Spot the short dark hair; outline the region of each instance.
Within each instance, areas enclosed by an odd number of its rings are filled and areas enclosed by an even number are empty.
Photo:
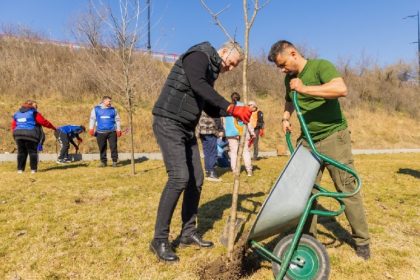
[[[285,40],[279,40],[274,44],[272,45],[268,56],[268,60],[271,62],[275,62],[277,56],[281,53],[286,49],[290,47],[294,48],[296,49],[294,45],[290,42]]]
[[[80,125],[81,128],[84,133],[86,131],[86,127],[84,125]]]
[[[240,97],[241,98],[239,93],[238,92],[234,92],[231,94],[231,98],[232,102],[236,103],[236,102],[240,101]]]
[[[103,96],[102,101],[103,99],[103,101],[107,99],[111,100],[113,99],[109,96]]]

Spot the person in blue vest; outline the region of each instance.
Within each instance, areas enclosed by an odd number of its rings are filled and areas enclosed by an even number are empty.
[[[16,142],[18,150],[17,159],[17,165],[18,173],[22,173],[25,169],[27,158],[29,154],[30,162],[31,173],[36,173],[38,168],[38,146],[41,142],[43,137],[41,126],[55,130],[55,127],[37,111],[37,102],[32,100],[28,100],[23,103],[21,107],[13,116],[11,126],[13,132],[13,136]]]
[[[246,124],[236,119],[231,116],[226,116],[223,121],[224,124],[225,134],[229,144],[229,153],[231,168],[234,173],[236,170],[236,163],[238,155],[239,146],[240,138],[243,134],[243,130],[246,129],[245,141],[248,142],[255,137],[254,128],[250,123]],[[247,173],[248,177],[253,175],[253,169],[249,147],[248,145],[244,145],[242,156]],[[231,97],[232,103],[242,106],[244,105],[240,100],[240,94],[236,92],[232,92]],[[241,167],[239,166],[239,172]]]
[[[66,163],[71,162],[71,157],[70,159],[69,154],[70,142],[74,147],[77,153],[79,149],[79,144],[82,143],[82,139],[80,136],[81,133],[85,132],[86,128],[82,125],[79,126],[75,125],[66,125],[58,127],[54,134],[61,147],[59,157],[58,155],[57,163]],[[77,139],[77,145],[74,140],[74,139]]]
[[[107,156],[106,152],[107,148],[107,143],[109,143],[110,148],[111,152],[112,164],[113,167],[117,167],[118,157],[117,141],[117,137],[120,137],[122,134],[120,123],[120,117],[116,108],[112,107],[112,98],[108,96],[104,96],[101,103],[96,106],[92,109],[90,117],[89,130],[89,134],[96,137],[98,145],[100,152],[100,167],[105,167],[107,164]],[[94,129],[96,123],[96,132]]]

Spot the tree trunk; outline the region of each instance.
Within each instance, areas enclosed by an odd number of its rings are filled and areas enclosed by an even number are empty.
[[[131,156],[131,174],[134,175],[136,174],[135,167],[135,161],[134,154],[135,150],[134,145],[134,140],[133,121],[133,115],[132,108],[129,108],[129,124],[130,138]]]
[[[133,111],[132,104],[131,91],[129,87],[128,86],[129,84],[128,75],[124,78],[126,78],[126,91],[127,105],[127,109],[129,120],[130,143],[131,163],[131,174],[135,176],[135,167],[134,150],[135,152],[134,145],[134,140],[133,121]]]
[[[232,197],[232,203],[231,208],[229,229],[228,236],[228,257],[232,262],[234,244],[235,240],[235,225],[237,217],[237,211],[238,199],[240,183],[240,173],[241,161],[245,143],[247,131],[247,125],[245,125],[243,134],[240,139],[240,141],[236,165],[236,170],[234,179],[234,183]],[[244,106],[247,106],[248,98],[247,73],[248,67],[248,58],[249,50],[248,52],[249,42],[249,34],[250,26],[248,22],[248,17],[246,12],[245,12],[247,0],[243,0],[244,5],[245,19],[245,30],[244,53],[245,51],[244,57],[242,77],[243,83],[242,95],[243,95]]]

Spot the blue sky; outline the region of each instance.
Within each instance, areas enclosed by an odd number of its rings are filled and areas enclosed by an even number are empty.
[[[417,19],[402,20],[404,16],[416,14],[420,7],[420,0],[356,0],[348,1],[326,0],[306,0],[296,1],[272,0],[258,15],[251,33],[250,47],[252,55],[258,55],[269,50],[271,44],[280,39],[285,39],[314,50],[319,56],[334,61],[349,60],[356,65],[363,57],[382,65],[392,64],[402,60],[413,65],[417,63],[417,45],[409,43],[417,40]],[[223,43],[226,39],[223,33],[214,25],[210,16],[201,5],[199,0],[152,0],[152,50],[172,53],[181,53],[193,44],[206,40],[217,46]],[[87,0],[0,0],[0,24],[18,24],[27,26],[36,31],[42,32],[52,39],[74,41],[69,28],[72,19],[87,8]],[[235,34],[239,42],[243,42],[243,16],[241,0],[206,0],[207,4],[216,12],[230,4],[230,8],[219,17],[231,34]],[[116,0],[103,0],[115,7]]]

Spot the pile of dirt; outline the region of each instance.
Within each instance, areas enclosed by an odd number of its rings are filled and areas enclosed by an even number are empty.
[[[246,238],[241,238],[235,246],[233,253],[232,260],[229,260],[227,256],[223,256],[209,263],[205,263],[199,268],[198,273],[199,279],[204,280],[236,280],[249,275],[253,272],[257,270],[260,266],[259,260],[248,250],[247,245]]]

